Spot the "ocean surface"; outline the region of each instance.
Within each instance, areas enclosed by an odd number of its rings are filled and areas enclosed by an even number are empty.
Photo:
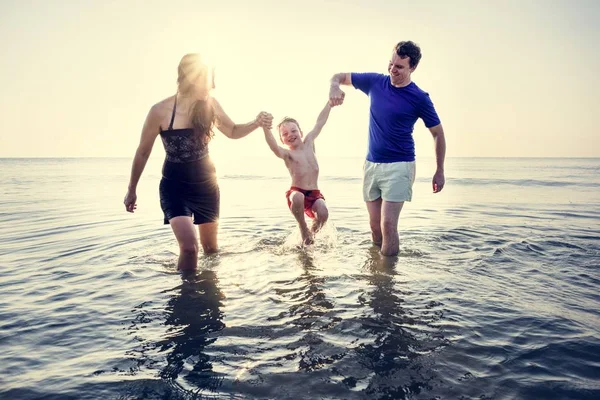
[[[399,224],[401,247],[399,257],[383,258],[371,244],[367,214],[361,195],[361,159],[341,158],[321,163],[320,185],[330,210],[330,222],[311,248],[298,248],[299,234],[283,197],[289,183],[284,164],[244,160],[217,165],[222,198],[218,255],[200,257],[198,274],[186,278],[176,272],[177,245],[168,225],[163,225],[158,196],[161,159],[150,161],[140,182],[136,214],[125,213],[123,203],[132,159],[0,159],[0,399],[596,399],[600,396],[600,159],[451,158],[446,161],[446,187],[440,194],[431,194],[433,159],[419,159],[413,201],[404,205]]]

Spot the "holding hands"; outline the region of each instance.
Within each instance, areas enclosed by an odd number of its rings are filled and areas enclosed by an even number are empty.
[[[257,116],[255,120],[255,123],[261,127],[267,129],[271,129],[272,127],[272,123],[273,117],[270,113],[262,111]]]
[[[344,100],[345,94],[345,92],[340,89],[339,85],[331,85],[329,95],[329,105],[332,107],[340,105],[342,105]]]

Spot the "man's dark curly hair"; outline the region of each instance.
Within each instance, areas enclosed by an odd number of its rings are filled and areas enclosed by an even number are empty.
[[[411,41],[401,41],[394,47],[394,51],[399,57],[403,59],[407,57],[410,57],[409,63],[410,67],[414,68],[418,65],[421,58],[421,50],[419,46],[415,43]]]

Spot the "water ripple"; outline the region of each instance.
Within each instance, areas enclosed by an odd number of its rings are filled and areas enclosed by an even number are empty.
[[[225,173],[221,181],[224,201],[220,226],[221,253],[200,258],[199,273],[184,277],[176,271],[178,247],[155,202],[159,173],[147,174],[139,189],[139,210],[133,215],[123,213],[121,195],[130,161],[0,161],[8,174],[0,179],[4,190],[0,229],[0,340],[3,350],[0,374],[0,397],[36,399],[277,399],[477,399],[590,399],[600,397],[600,292],[600,232],[596,224],[600,196],[579,184],[594,179],[599,167],[592,161],[565,161],[561,170],[554,161],[526,179],[511,179],[516,167],[497,161],[462,160],[463,175],[451,178],[443,195],[429,196],[429,178],[416,179],[415,194],[420,200],[405,206],[400,223],[400,255],[383,258],[372,244],[363,203],[347,193],[361,191],[355,176],[324,175],[323,185],[330,188],[331,221],[312,248],[300,248],[297,228],[281,197],[283,179],[274,179],[256,203],[238,193],[253,193],[257,180]],[[265,201],[272,196],[282,201]]]

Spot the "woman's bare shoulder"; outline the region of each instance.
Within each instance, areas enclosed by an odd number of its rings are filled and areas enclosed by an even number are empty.
[[[170,96],[154,104],[150,109],[147,116],[146,120],[146,124],[150,124],[152,126],[156,126],[162,130],[164,125],[168,125],[173,109],[174,101],[176,96]]]
[[[166,112],[170,112],[172,111],[175,99],[175,95],[168,97],[158,102],[152,106],[150,112],[154,113],[158,115],[162,114]]]

